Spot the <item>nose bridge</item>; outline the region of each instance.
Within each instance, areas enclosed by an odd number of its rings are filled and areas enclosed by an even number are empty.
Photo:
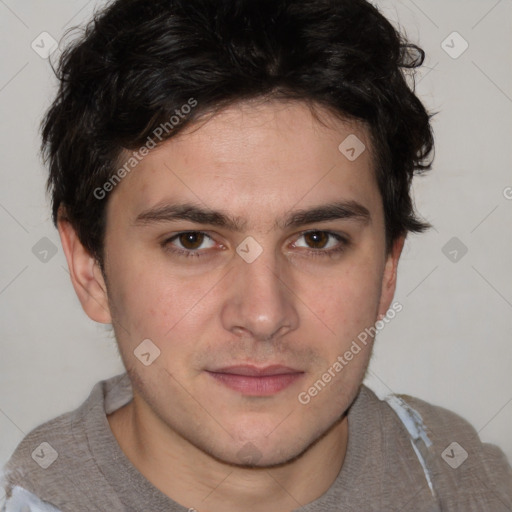
[[[230,289],[223,313],[224,327],[229,330],[240,330],[247,331],[252,337],[263,340],[268,340],[277,334],[296,328],[298,321],[293,295],[290,291],[285,272],[286,266],[284,262],[280,260],[277,253],[268,249],[263,251],[253,260],[241,257],[234,263],[235,267],[231,279]]]

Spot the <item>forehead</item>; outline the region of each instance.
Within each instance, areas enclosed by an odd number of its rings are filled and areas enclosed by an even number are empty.
[[[228,210],[243,219],[253,216],[266,217],[274,224],[277,217],[294,206],[298,208],[343,200],[363,203],[370,211],[380,200],[374,176],[370,142],[367,130],[363,125],[341,120],[320,109],[321,123],[307,105],[299,102],[285,102],[273,101],[264,103],[243,103],[234,105],[202,121],[195,123],[149,152],[119,184],[111,195],[109,209],[124,209],[132,222],[142,210],[169,202],[186,202],[200,204],[211,210]]]

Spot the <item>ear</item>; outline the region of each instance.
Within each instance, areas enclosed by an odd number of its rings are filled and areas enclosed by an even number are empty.
[[[381,319],[385,316],[390,306],[393,299],[396,287],[397,277],[397,269],[399,260],[404,244],[406,236],[401,236],[395,240],[386,260],[381,289],[381,295],[378,312],[378,318]]]
[[[108,298],[106,285],[101,270],[97,261],[83,246],[70,222],[63,217],[58,219],[58,229],[62,245],[67,261],[71,279],[73,286],[82,306],[87,315],[94,321],[107,324],[112,322],[110,311],[108,305]]]

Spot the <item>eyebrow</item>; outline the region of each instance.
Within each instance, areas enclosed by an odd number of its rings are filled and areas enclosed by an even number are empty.
[[[247,222],[239,217],[234,217],[224,212],[207,209],[191,203],[175,204],[166,203],[157,205],[138,214],[133,224],[139,226],[182,220],[190,221],[198,224],[211,225],[227,229],[236,232],[244,231]],[[330,203],[316,206],[306,209],[301,209],[291,212],[283,219],[276,221],[275,227],[280,228],[298,227],[309,224],[342,219],[356,221],[365,225],[371,222],[371,216],[368,208],[353,200]]]
[[[371,216],[368,209],[356,201],[351,200],[349,201],[337,202],[331,203],[293,212],[288,216],[284,223],[283,227],[299,227],[303,225],[341,219],[346,220],[354,220],[365,225],[371,221]]]

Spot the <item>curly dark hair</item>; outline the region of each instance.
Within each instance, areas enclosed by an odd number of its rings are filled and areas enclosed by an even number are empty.
[[[47,186],[52,198],[53,223],[64,217],[71,223],[84,247],[102,264],[106,200],[99,200],[95,191],[111,179],[119,165],[122,151],[140,148],[161,124],[165,123],[193,98],[197,106],[161,137],[163,141],[177,134],[189,124],[239,101],[262,98],[296,100],[323,107],[339,118],[362,121],[370,134],[376,177],[384,206],[387,251],[399,236],[428,229],[432,225],[416,218],[410,191],[413,176],[431,168],[433,149],[430,115],[406,80],[424,60],[424,51],[407,41],[373,5],[364,0],[116,0],[96,14],[83,33],[62,53],[56,72],[60,82],[57,96],[42,122],[42,152],[50,171]]]

